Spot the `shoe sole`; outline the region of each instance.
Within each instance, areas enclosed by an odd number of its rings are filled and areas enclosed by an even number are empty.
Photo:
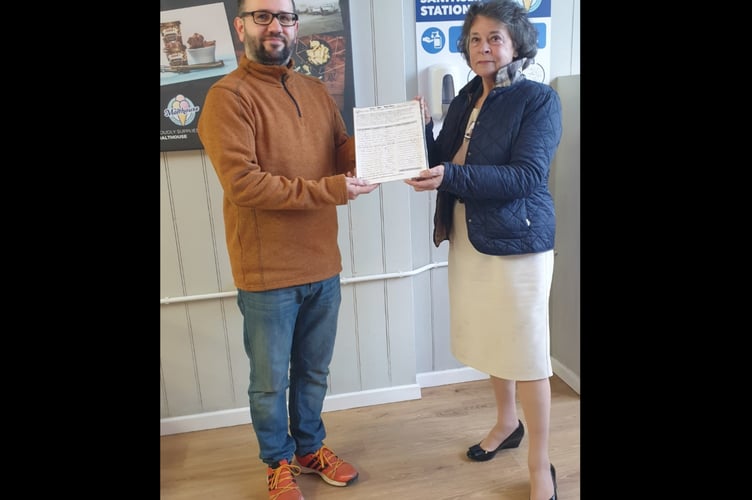
[[[326,475],[322,472],[314,469],[308,468],[301,466],[301,472],[306,474],[313,473],[317,474],[327,483],[334,486],[343,487],[347,486],[351,484],[357,480],[358,474],[346,482],[338,481],[331,478]]]

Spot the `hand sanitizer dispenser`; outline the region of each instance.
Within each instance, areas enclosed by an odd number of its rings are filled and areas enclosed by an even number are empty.
[[[439,121],[443,120],[451,100],[455,97],[460,89],[467,83],[466,78],[461,70],[457,66],[448,64],[435,64],[428,67],[427,71],[428,83],[428,93],[425,97],[428,102],[430,112],[434,120]]]

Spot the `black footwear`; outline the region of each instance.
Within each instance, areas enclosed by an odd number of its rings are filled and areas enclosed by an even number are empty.
[[[552,500],[556,500],[558,499],[557,488],[556,478],[556,474],[554,466],[550,463],[550,467],[552,478],[554,490],[554,495],[549,499]]]
[[[480,447],[480,443],[474,445],[469,448],[467,452],[468,459],[469,458],[476,461],[486,461],[492,459],[499,450],[514,448],[518,447],[524,435],[524,427],[521,421],[518,420],[519,424],[517,429],[512,432],[494,451],[487,451]]]
[[[550,466],[553,484],[554,490],[554,494],[551,498],[550,500],[557,500],[558,498],[557,491],[556,472],[554,466],[551,464]]]

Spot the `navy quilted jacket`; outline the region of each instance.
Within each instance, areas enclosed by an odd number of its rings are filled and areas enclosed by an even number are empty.
[[[550,166],[561,137],[561,103],[558,95],[549,85],[524,79],[505,87],[495,87],[487,97],[480,111],[469,142],[465,165],[451,164],[451,159],[460,147],[468,117],[482,90],[481,78],[477,76],[458,93],[449,106],[441,131],[434,141],[432,130],[433,122],[428,123],[426,134],[430,165],[445,164],[445,173],[437,194],[433,239],[436,246],[448,238],[454,203],[460,198],[465,204],[469,239],[478,252],[494,255],[507,255],[542,252],[554,248],[555,224],[554,203],[548,188]]]

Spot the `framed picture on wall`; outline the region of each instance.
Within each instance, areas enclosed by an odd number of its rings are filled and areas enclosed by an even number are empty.
[[[173,151],[203,149],[196,128],[207,91],[216,81],[237,68],[244,49],[232,24],[237,12],[237,0],[214,2],[203,0],[161,0],[160,29],[160,151]],[[352,110],[354,103],[351,57],[348,0],[296,0],[296,8],[300,17],[298,36],[292,56],[295,71],[323,80],[339,107],[348,129],[352,134]]]

